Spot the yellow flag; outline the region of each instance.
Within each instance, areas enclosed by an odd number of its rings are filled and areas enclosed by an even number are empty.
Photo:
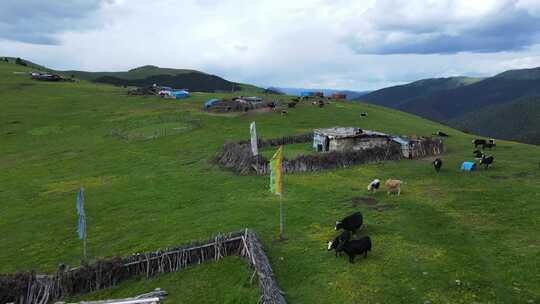
[[[282,172],[283,146],[280,146],[278,150],[275,153],[270,161],[270,192],[275,193],[273,194],[281,195],[282,191]]]

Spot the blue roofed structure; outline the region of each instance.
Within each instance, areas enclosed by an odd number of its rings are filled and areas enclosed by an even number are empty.
[[[182,90],[178,91],[172,91],[170,94],[171,97],[177,99],[181,99],[190,97],[190,96],[189,92]]]
[[[212,106],[218,102],[219,102],[219,99],[214,98],[209,100],[204,103],[204,108],[206,109]]]

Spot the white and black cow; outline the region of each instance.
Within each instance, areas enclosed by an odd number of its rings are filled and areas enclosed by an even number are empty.
[[[478,146],[481,146],[483,149],[487,142],[485,139],[474,139],[472,142],[475,148],[478,148]]]
[[[338,252],[341,251],[342,246],[351,239],[352,234],[349,230],[345,230],[331,241],[328,242],[328,251],[333,250],[335,250],[336,257],[338,256]]]
[[[364,258],[367,258],[368,251],[371,251],[372,247],[372,243],[369,236],[365,236],[357,240],[351,240],[343,244],[339,250],[339,252],[344,251],[349,257],[350,263],[354,263],[355,255],[364,255]]]
[[[496,147],[496,144],[494,139],[490,139],[484,144],[484,148],[488,148],[490,149]]]
[[[380,180],[378,179],[374,179],[367,187],[368,192],[374,192],[379,189],[380,185]]]
[[[441,168],[443,163],[441,159],[440,158],[436,158],[433,162],[433,166],[438,174],[438,172],[439,172]]]
[[[484,155],[482,155],[482,157],[480,161],[480,165],[484,165],[485,169],[489,169],[489,167],[493,164],[494,158],[493,156],[489,156],[487,157]]]
[[[354,234],[355,234],[358,229],[363,225],[363,217],[361,213],[360,212],[356,212],[342,219],[341,221],[337,221],[335,226],[335,230],[339,230],[342,229],[350,231]]]

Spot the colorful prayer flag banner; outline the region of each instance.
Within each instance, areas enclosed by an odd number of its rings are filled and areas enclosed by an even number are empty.
[[[270,192],[278,195],[282,195],[282,170],[283,150],[283,146],[280,146],[278,150],[275,153],[270,161]]]

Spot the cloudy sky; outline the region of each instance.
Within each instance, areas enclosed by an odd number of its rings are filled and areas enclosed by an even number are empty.
[[[540,66],[540,0],[256,0],[46,0],[0,0],[0,56],[18,56],[55,69],[78,69],[96,71],[124,70],[148,64],[165,67],[192,68],[219,75],[231,80],[251,83],[262,86],[273,86],[369,90],[424,78],[460,75],[477,76],[491,75],[510,69]]]

